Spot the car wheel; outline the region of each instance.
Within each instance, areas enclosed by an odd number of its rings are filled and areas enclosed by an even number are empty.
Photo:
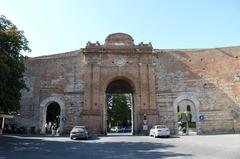
[[[75,138],[71,137],[69,138],[73,140]]]

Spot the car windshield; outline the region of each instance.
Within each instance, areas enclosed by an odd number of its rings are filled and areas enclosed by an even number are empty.
[[[80,132],[84,132],[86,130],[82,128],[74,128],[73,131]]]
[[[86,129],[86,127],[84,126],[76,126],[73,128],[79,128]]]
[[[156,127],[157,129],[162,128],[168,128],[164,125],[159,125]]]

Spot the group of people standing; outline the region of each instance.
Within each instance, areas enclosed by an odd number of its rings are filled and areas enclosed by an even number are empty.
[[[53,136],[57,135],[58,137],[59,133],[59,128],[57,124],[57,123],[56,123],[49,122],[45,123],[45,130],[46,134],[52,134]]]

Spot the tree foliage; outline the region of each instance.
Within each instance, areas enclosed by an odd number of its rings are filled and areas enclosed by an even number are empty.
[[[20,90],[26,88],[23,78],[23,73],[25,69],[24,66],[24,61],[27,57],[23,56],[20,52],[25,51],[31,52],[28,46],[28,42],[23,33],[23,31],[17,29],[17,27],[9,20],[4,16],[0,16],[0,113],[5,113],[16,112],[20,107],[20,103],[21,95]]]
[[[107,95],[108,107],[107,113],[108,115],[108,122],[111,123],[112,127],[115,126],[124,127],[128,127],[132,124],[128,122],[132,121],[131,120],[131,95],[129,94],[109,94]]]
[[[184,127],[186,127],[186,122],[188,122],[189,126],[189,128],[196,128],[196,122],[194,122],[190,119],[192,119],[192,113],[189,111],[181,111],[177,113],[178,121],[179,126]]]
[[[186,122],[191,120],[192,114],[190,111],[181,111],[177,113],[178,119],[178,121],[182,122]]]

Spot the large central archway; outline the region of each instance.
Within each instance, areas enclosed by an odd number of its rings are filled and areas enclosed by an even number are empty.
[[[120,79],[118,79],[113,81],[107,86],[106,93],[106,104],[107,110],[106,108],[107,121],[106,126],[107,130],[107,134],[121,134],[119,135],[128,134],[133,134],[133,105],[134,105],[133,98],[134,91],[132,86],[127,81]]]

